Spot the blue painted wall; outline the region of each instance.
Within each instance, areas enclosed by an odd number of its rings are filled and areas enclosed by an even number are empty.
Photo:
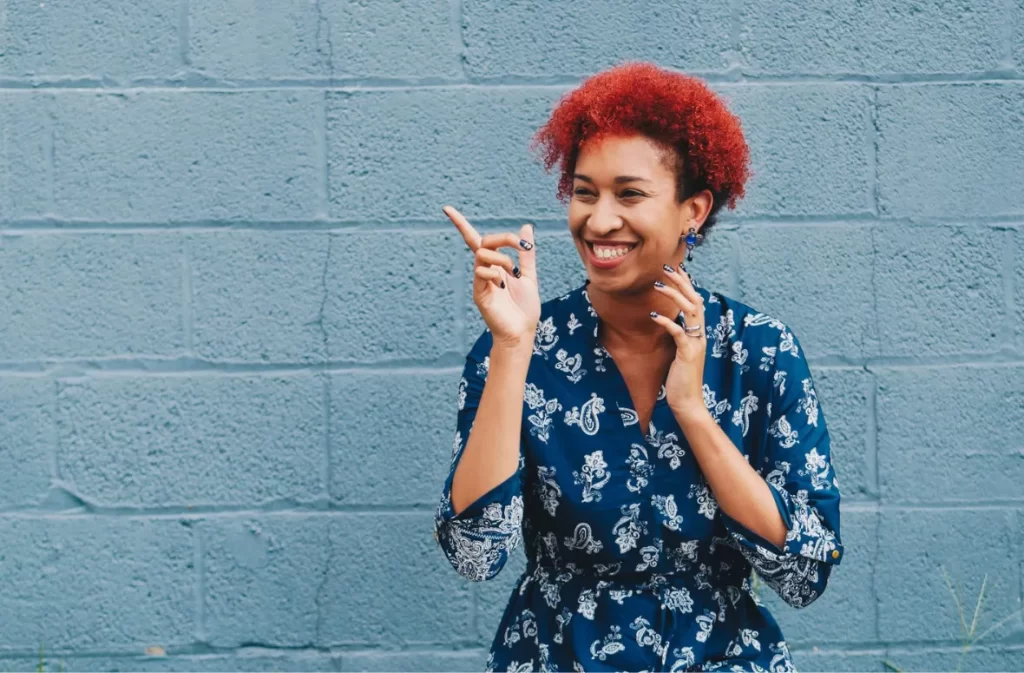
[[[849,555],[822,600],[802,611],[772,600],[801,670],[950,670],[956,666],[962,628],[941,570],[962,585],[968,626],[984,577],[986,594],[975,635],[1022,607],[1024,543],[1024,0],[926,0],[669,2],[461,0],[0,0],[0,582],[0,670],[33,670],[43,646],[46,670],[480,670],[511,584],[523,566],[521,553],[494,581],[474,586],[457,575],[434,544],[431,521],[450,455],[461,358],[482,328],[469,294],[469,256],[439,206],[452,202],[487,232],[536,222],[542,295],[551,298],[583,280],[553,185],[527,150],[527,141],[559,96],[586,75],[625,59],[647,59],[708,78],[744,121],[757,172],[740,209],[726,215],[691,264],[697,281],[779,316],[800,334],[812,363],[844,493],[843,532]],[[991,632],[963,661],[964,669],[1024,670],[1024,625],[1019,614]]]

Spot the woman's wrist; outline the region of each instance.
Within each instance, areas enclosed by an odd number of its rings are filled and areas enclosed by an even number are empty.
[[[532,356],[534,343],[535,330],[530,330],[524,335],[518,338],[506,339],[495,339],[492,345],[491,352],[492,361],[496,356],[515,360],[524,358],[528,360]]]
[[[519,343],[501,342],[503,343],[495,343],[492,347],[490,355],[492,367],[495,364],[521,364],[528,365],[533,353],[533,342]]]
[[[702,400],[670,407],[678,423],[685,432],[688,427],[696,427],[703,423],[710,422],[713,424],[717,424]]]

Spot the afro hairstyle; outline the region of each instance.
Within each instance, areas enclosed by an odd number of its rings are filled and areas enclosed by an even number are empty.
[[[576,161],[582,142],[606,136],[643,135],[675,151],[676,197],[678,203],[707,188],[715,200],[701,230],[702,235],[715,223],[717,214],[725,204],[732,210],[744,193],[744,185],[750,174],[748,149],[739,120],[701,79],[642,62],[627,62],[591,76],[577,88],[562,96],[545,125],[537,130],[530,147],[540,151],[546,171],[560,163],[561,176],[558,185],[558,198],[564,202],[571,196]]]

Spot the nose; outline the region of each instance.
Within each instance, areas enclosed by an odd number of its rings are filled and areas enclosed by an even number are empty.
[[[622,227],[622,222],[620,217],[615,211],[615,203],[614,199],[609,199],[599,198],[595,204],[593,210],[590,214],[587,220],[587,228],[591,233],[597,237],[602,237]]]

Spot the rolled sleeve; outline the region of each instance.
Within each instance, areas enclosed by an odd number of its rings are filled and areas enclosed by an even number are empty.
[[[449,469],[434,518],[434,537],[448,560],[459,574],[473,581],[485,581],[497,575],[520,542],[524,503],[522,493],[521,475],[524,465],[524,457],[521,451],[518,471],[482,495],[456,515],[451,502],[451,492],[454,475],[471,432],[489,368],[490,332],[485,332],[468,354],[459,384],[457,426]]]
[[[777,346],[764,454],[759,471],[769,485],[779,512],[787,528],[786,540],[782,549],[723,513],[723,520],[733,542],[763,580],[791,606],[801,607],[807,606],[825,591],[832,566],[840,564],[845,554],[840,535],[840,492],[831,459],[830,440],[825,418],[819,405],[811,374],[798,339],[788,328],[782,328]]]

